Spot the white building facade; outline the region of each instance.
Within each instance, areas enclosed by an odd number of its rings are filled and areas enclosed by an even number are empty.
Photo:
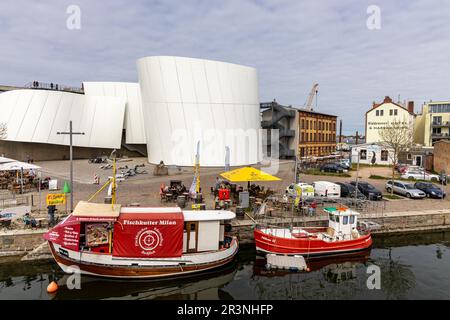
[[[0,94],[0,124],[6,128],[5,140],[14,142],[39,143],[54,145],[69,145],[68,135],[58,135],[57,131],[68,131],[69,121],[73,121],[73,130],[86,134],[74,136],[73,145],[77,147],[120,149],[123,142],[127,144],[147,144],[148,162],[156,164],[163,160],[166,165],[193,166],[198,142],[200,146],[200,162],[202,166],[224,166],[227,146],[230,151],[229,157],[231,166],[254,164],[262,160],[258,85],[257,72],[255,68],[217,61],[167,56],[153,56],[137,60],[138,83],[110,82],[83,82],[84,93],[39,89],[19,89]],[[125,129],[124,142],[122,135]]]
[[[380,165],[392,165],[393,163],[394,153],[392,149],[383,146],[375,143],[369,143],[365,144],[355,145],[351,147],[351,163],[354,164],[361,163],[359,164]],[[357,156],[359,152],[359,157]]]
[[[411,135],[413,134],[414,122],[414,106],[412,102],[409,103],[407,108],[399,104],[393,102],[391,98],[385,97],[384,101],[380,104],[376,104],[374,103],[372,108],[366,112],[365,127],[366,143],[377,143],[382,142],[382,138],[380,136],[380,131],[393,123],[400,123],[411,131]]]

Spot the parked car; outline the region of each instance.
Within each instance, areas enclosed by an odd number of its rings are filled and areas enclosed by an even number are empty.
[[[305,183],[299,183],[296,185],[300,188],[301,192],[301,199],[304,199],[310,197],[314,197],[314,188],[312,185]],[[293,183],[286,188],[287,193],[292,197],[294,198],[297,196],[295,186],[297,186]]]
[[[365,195],[361,193],[361,191],[355,189],[357,188],[351,184],[350,183],[336,182],[340,187],[341,189],[341,197],[347,197],[354,198],[357,191],[357,198],[362,200],[366,199]]]
[[[313,188],[314,186],[314,191],[316,196],[332,198],[339,198],[341,193],[340,186],[337,184],[331,182],[325,181],[317,181],[312,183]]]
[[[343,173],[349,171],[338,164],[332,163],[328,163],[321,166],[320,169],[321,172],[326,172]]]
[[[387,192],[393,192],[407,197],[408,198],[422,198],[426,197],[426,195],[423,191],[416,188],[413,184],[400,181],[395,181],[392,183],[391,179],[390,181],[389,179],[386,183],[385,187]]]
[[[398,163],[395,165],[395,169],[398,173],[403,174],[407,172],[408,168],[408,164],[400,163]]]
[[[418,189],[422,191],[426,194],[427,197],[435,198],[439,198],[440,199],[445,198],[446,194],[442,189],[432,183],[428,182],[416,182],[414,185],[416,189]]]
[[[350,164],[350,160],[348,159],[342,159],[338,161],[337,164],[348,170],[348,168],[349,170],[351,166]]]
[[[373,186],[367,182],[359,181],[358,184],[358,188],[359,190],[367,199],[372,200],[382,200],[382,192],[377,189]],[[356,181],[352,181],[351,184],[356,187]]]
[[[402,173],[401,178],[413,180],[419,180],[436,181],[436,182],[440,181],[441,177],[439,175],[430,173],[424,170],[420,170],[416,169],[417,170],[409,170],[403,174]]]

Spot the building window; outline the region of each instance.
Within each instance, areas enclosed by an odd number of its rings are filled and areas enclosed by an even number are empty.
[[[380,116],[383,116],[384,112],[384,110],[380,110]]]
[[[396,108],[394,111],[394,116],[397,116],[398,112],[398,111]]]
[[[361,149],[360,152],[360,159],[363,160],[367,160],[367,150],[365,149]]]
[[[407,155],[407,160],[412,160],[412,156],[409,152]]]
[[[376,116],[379,116],[379,110],[376,110]]]
[[[433,125],[441,125],[442,123],[442,116],[434,116],[433,119]]]
[[[381,153],[381,161],[388,161],[388,151],[386,150],[382,150]]]
[[[389,115],[392,116],[393,114],[393,109],[390,109],[389,111]]]

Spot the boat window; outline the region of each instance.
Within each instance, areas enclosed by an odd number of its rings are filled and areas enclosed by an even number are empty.
[[[350,216],[350,224],[354,224],[355,220],[355,216],[351,215],[353,216]]]
[[[343,223],[344,225],[348,224],[348,216],[343,216]]]
[[[335,218],[335,222],[339,223],[340,221],[339,216],[336,215]]]
[[[334,216],[331,214],[329,214],[329,219],[330,221],[334,221]]]

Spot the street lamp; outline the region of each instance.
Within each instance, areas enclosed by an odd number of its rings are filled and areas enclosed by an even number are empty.
[[[69,132],[57,132],[58,135],[69,135],[70,139],[70,212],[73,212],[73,135],[83,135],[86,133],[82,132],[73,132],[72,127],[72,121],[70,121],[69,124]]]

